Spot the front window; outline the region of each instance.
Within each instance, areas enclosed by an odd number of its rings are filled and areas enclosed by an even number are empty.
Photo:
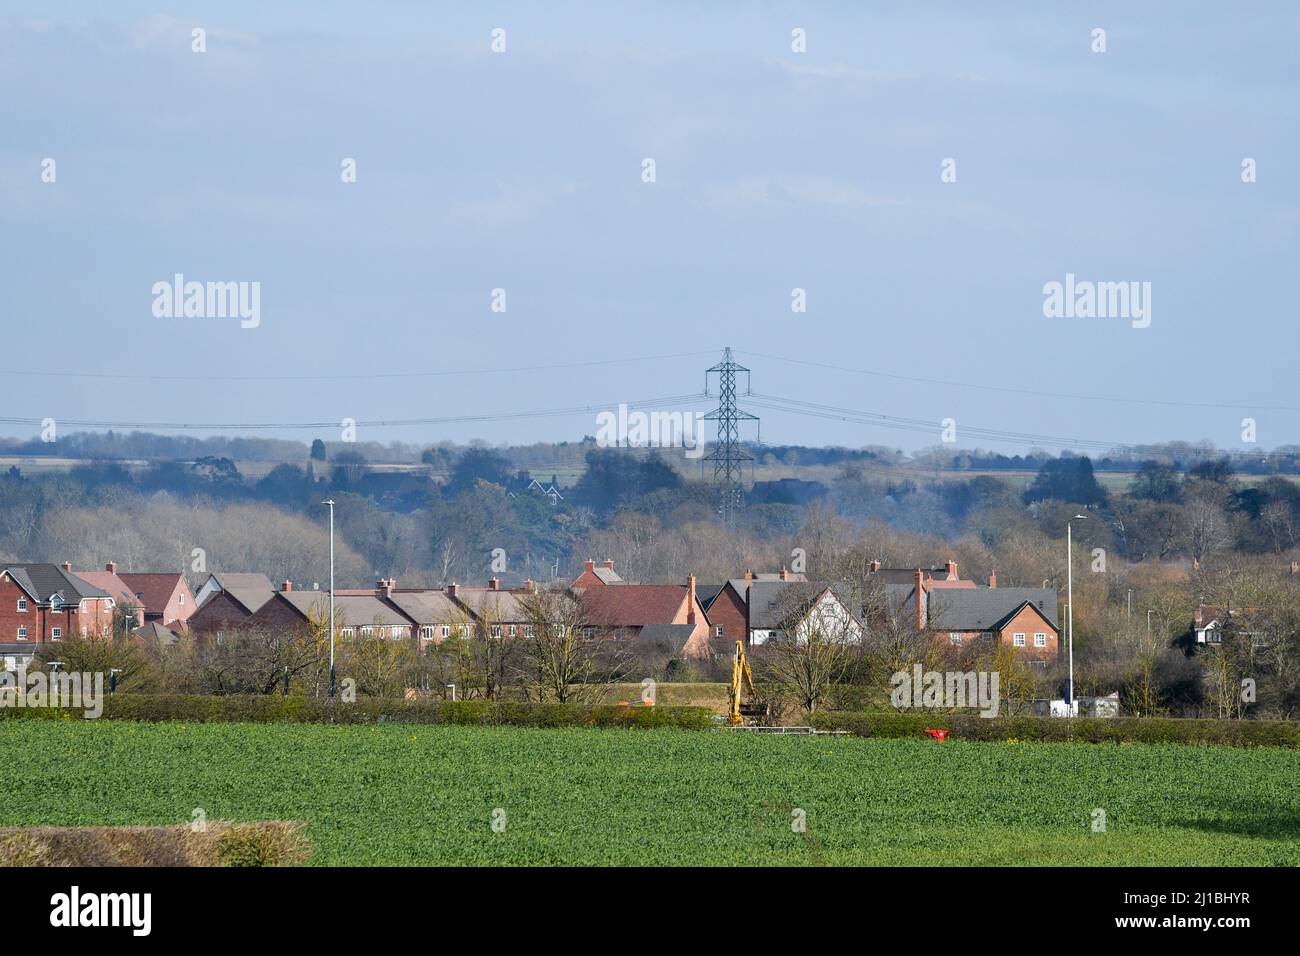
[[[26,598],[19,598],[17,601],[17,611],[25,614],[28,610],[28,602]]]
[[[1040,648],[1046,647],[1047,637],[1045,633],[1034,633],[1034,646]]]
[[[178,605],[183,606],[185,603],[185,595],[182,593],[178,595]]]
[[[24,626],[19,626],[17,634],[17,640],[22,641],[26,641],[28,638],[28,629]]]
[[[720,638],[724,637],[724,625],[718,625],[715,629],[715,637]]]
[[[502,633],[501,625],[497,624],[490,625],[490,636],[493,638],[500,638]]]
[[[61,627],[53,627],[51,630],[51,640],[56,641],[61,640],[62,632]]]
[[[961,646],[963,642],[963,638],[962,634],[955,632],[950,632],[949,637],[950,645],[955,646]]]
[[[1013,636],[1013,644],[1017,647],[1026,647],[1026,635],[1023,633],[1015,633]]]

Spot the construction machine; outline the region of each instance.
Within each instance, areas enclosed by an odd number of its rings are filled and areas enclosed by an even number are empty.
[[[754,700],[757,696],[751,669],[746,657],[743,641],[737,640],[734,655],[728,701],[728,722],[732,725],[742,725],[746,718],[765,718],[769,716],[770,710],[768,706]]]

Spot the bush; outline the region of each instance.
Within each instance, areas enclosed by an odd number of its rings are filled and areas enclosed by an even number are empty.
[[[1248,747],[1263,746],[1300,748],[1300,722],[1282,721],[1155,718],[1071,719],[1025,716],[985,718],[973,715],[920,714],[894,711],[859,711],[855,712],[819,712],[812,715],[811,724],[820,730],[843,730],[858,736],[888,738],[923,737],[925,729],[948,729],[952,739],[989,741],[1110,742],[1173,743]]]
[[[198,833],[188,824],[152,827],[48,827],[0,829],[0,867],[25,866],[295,866],[309,861],[313,851],[300,822],[270,821],[244,824],[215,821]]]
[[[714,725],[707,707],[625,707],[614,705],[590,705],[485,701],[411,701],[392,699],[363,698],[353,703],[330,702],[297,696],[222,696],[118,694],[104,709],[103,718],[152,722],[164,721],[207,722],[368,724],[389,722],[422,724],[499,725],[541,727],[616,727],[704,729]],[[3,718],[83,719],[79,711],[44,708],[0,709]]]

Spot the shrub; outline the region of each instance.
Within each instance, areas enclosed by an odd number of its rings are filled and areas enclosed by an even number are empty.
[[[816,712],[811,718],[812,725],[821,730],[843,730],[859,736],[884,738],[921,737],[926,729],[948,729],[952,738],[983,741],[1110,742],[1174,743],[1247,747],[1263,746],[1300,748],[1300,723],[1287,721],[1188,719],[1166,718],[1069,719],[1028,716],[984,718],[967,714],[952,715],[911,713],[892,711]]]
[[[300,822],[272,821],[247,823],[211,822],[204,831],[195,832],[189,824],[152,827],[49,827],[0,829],[0,866],[284,866],[304,864],[314,852]]]

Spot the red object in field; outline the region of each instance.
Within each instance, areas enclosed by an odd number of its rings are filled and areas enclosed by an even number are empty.
[[[925,729],[924,733],[936,740],[941,741],[945,741],[948,735],[949,731],[945,729]]]

